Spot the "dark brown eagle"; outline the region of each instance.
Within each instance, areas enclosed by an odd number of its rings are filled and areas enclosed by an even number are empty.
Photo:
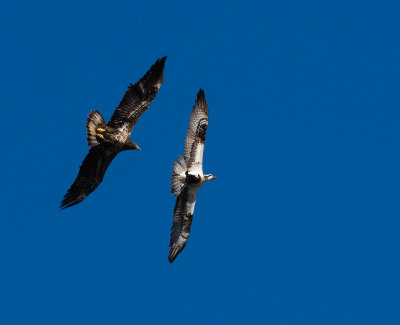
[[[197,195],[199,189],[202,184],[216,178],[213,174],[203,174],[203,154],[207,128],[208,124],[208,107],[204,96],[204,92],[201,88],[197,94],[197,98],[191,114],[189,125],[185,141],[185,150],[184,157],[178,156],[179,162],[174,162],[173,167],[173,173],[171,179],[171,190],[177,198],[174,210],[173,224],[171,229],[170,248],[168,260],[172,263],[185,246],[188,239],[192,222]]]
[[[62,209],[78,204],[97,188],[102,181],[106,171],[109,165],[119,152],[126,150],[140,150],[138,145],[130,140],[130,136],[133,129],[138,120],[153,101],[163,81],[163,73],[166,57],[163,57],[155,62],[142,78],[135,85],[130,84],[122,100],[112,116],[110,121],[106,124],[100,113],[96,109],[89,114],[86,125],[88,145],[91,147],[80,168],[77,178],[64,197],[60,207]]]

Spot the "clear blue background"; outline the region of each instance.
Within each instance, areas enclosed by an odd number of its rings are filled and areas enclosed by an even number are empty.
[[[1,113],[0,324],[386,324],[400,324],[400,207],[400,142],[400,77],[399,6],[396,2],[342,1],[218,2],[154,1],[86,2],[8,1],[0,4],[0,100]],[[136,82],[158,58],[168,54],[163,85],[150,109],[142,116],[131,137],[143,148],[141,152],[123,152],[112,163],[101,186],[79,206],[62,211],[58,209],[61,199],[74,180],[87,149],[84,121],[91,109],[98,109],[108,121],[130,82]],[[173,264],[167,262],[174,198],[170,191],[170,175],[173,161],[183,150],[190,112],[199,88],[205,88],[210,114],[204,161],[205,171],[219,177],[200,190],[189,244]]]

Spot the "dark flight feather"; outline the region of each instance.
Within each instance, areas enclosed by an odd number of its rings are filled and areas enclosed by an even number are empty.
[[[118,153],[110,144],[105,143],[95,146],[90,149],[81,166],[78,175],[76,179],[66,194],[61,204],[61,209],[67,208],[77,204],[83,200],[92,192],[97,188],[102,181],[108,167],[117,154]]]
[[[163,57],[155,62],[146,74],[135,84],[130,84],[122,100],[112,116],[108,126],[119,129],[120,128],[126,128],[130,133],[140,117],[149,106],[154,99],[163,81],[163,71],[166,59],[166,57]]]

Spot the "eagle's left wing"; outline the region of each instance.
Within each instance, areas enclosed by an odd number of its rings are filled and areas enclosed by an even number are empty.
[[[143,77],[136,83],[134,85],[130,84],[123,98],[113,114],[109,123],[108,121],[108,126],[118,129],[127,131],[130,133],[138,120],[145,111],[150,105],[154,99],[163,81],[163,73],[166,57],[163,57],[155,62]]]
[[[106,171],[112,161],[118,153],[112,146],[106,143],[102,143],[93,147],[90,149],[81,166],[77,178],[65,195],[61,204],[60,208],[63,209],[77,204],[84,200],[87,196],[97,188],[102,181]]]
[[[177,198],[175,206],[174,211],[173,225],[171,229],[170,248],[168,260],[172,263],[177,256],[184,248],[188,239],[192,222],[196,200],[197,196],[198,188],[194,188],[188,185]]]

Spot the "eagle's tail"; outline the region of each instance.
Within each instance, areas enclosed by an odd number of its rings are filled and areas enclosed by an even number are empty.
[[[87,141],[89,146],[91,147],[99,144],[100,143],[97,138],[96,134],[98,134],[98,132],[104,132],[105,127],[106,125],[104,120],[100,113],[96,110],[93,110],[88,116],[86,125],[87,135]]]
[[[186,173],[187,169],[187,166],[185,161],[183,157],[179,155],[178,158],[179,158],[179,162],[174,162],[173,167],[173,172],[171,178],[171,192],[175,194],[176,197],[181,193],[185,186],[184,178],[182,176]]]

